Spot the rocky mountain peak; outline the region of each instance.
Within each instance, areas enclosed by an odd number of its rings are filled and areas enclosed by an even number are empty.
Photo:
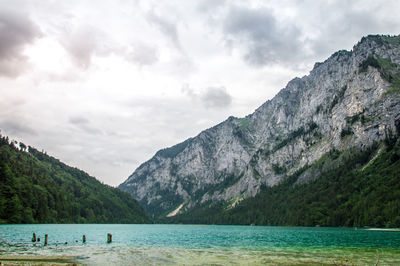
[[[384,138],[388,131],[395,130],[395,124],[400,118],[400,37],[372,35],[363,38],[354,46],[352,51],[338,51],[322,63],[316,63],[309,75],[291,80],[274,98],[264,103],[253,113],[243,118],[230,117],[225,121],[184,142],[158,152],[151,159],[140,166],[119,188],[129,192],[154,216],[165,216],[180,206],[179,212],[188,212],[196,207],[218,201],[222,201],[234,205],[244,198],[256,195],[262,186],[274,186],[303,167],[311,164],[332,150],[343,150],[352,147],[365,148]],[[315,178],[312,174],[308,173],[301,177],[302,182]]]

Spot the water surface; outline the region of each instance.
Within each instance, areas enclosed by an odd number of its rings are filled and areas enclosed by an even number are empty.
[[[138,264],[149,264],[153,265],[176,264],[198,265],[211,264],[291,264],[295,265],[326,264],[354,264],[358,265],[373,264],[377,262],[381,265],[400,265],[400,232],[357,230],[353,228],[318,228],[296,227],[240,226],[186,225],[106,225],[102,224],[80,225],[0,225],[0,254],[5,255],[57,255],[74,256],[79,263],[93,265],[106,262],[115,265]],[[32,243],[31,239],[34,232],[41,238],[41,242]],[[44,234],[49,234],[48,247],[43,246]],[[107,244],[107,233],[111,233],[113,240],[112,244]],[[82,235],[86,235],[87,242],[82,244]]]

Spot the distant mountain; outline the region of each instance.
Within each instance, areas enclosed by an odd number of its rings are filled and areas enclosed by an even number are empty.
[[[0,136],[0,223],[145,223],[150,221],[139,204],[127,193],[103,184],[79,169],[70,167],[48,155],[24,144],[11,141],[6,137]]]
[[[132,194],[151,215],[164,221],[189,222],[199,221],[212,223],[216,222],[235,223],[233,218],[229,221],[221,216],[228,214],[238,217],[248,208],[250,218],[243,223],[251,223],[257,210],[263,218],[256,221],[263,224],[283,224],[304,224],[304,221],[285,221],[291,207],[298,208],[306,197],[309,201],[303,207],[314,202],[318,205],[319,197],[311,198],[302,187],[320,182],[333,188],[338,184],[349,185],[348,181],[338,181],[336,174],[346,177],[368,165],[367,170],[376,156],[383,160],[384,156],[397,156],[398,141],[389,149],[382,141],[398,137],[400,118],[400,36],[375,36],[363,37],[352,51],[340,51],[335,53],[323,63],[316,63],[309,75],[294,79],[271,100],[267,101],[253,113],[243,118],[230,117],[220,124],[202,132],[197,136],[175,146],[157,152],[154,157],[137,168],[134,172],[119,188]],[[301,201],[297,204],[286,204],[286,198],[278,197],[277,189],[282,189],[281,194]],[[269,202],[275,204],[278,211],[267,215],[272,210],[266,207]],[[341,197],[340,190],[337,186],[329,195]],[[352,224],[338,221],[334,223],[325,222],[326,225],[337,225]],[[367,188],[363,190],[355,188],[354,193],[370,193]],[[353,167],[348,165],[352,157],[364,159],[354,159],[357,164]],[[395,167],[398,172],[399,165],[396,160],[386,167]],[[319,224],[322,218],[313,220],[306,224]],[[385,179],[384,170],[377,166],[381,171],[380,181]],[[329,164],[320,164],[325,157]],[[327,210],[335,209],[334,202]],[[272,216],[282,217],[281,222]],[[388,202],[379,200],[382,205]],[[365,176],[359,172],[360,179]]]

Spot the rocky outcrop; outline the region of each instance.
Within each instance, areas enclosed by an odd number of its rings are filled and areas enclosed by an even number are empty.
[[[273,186],[298,170],[313,163],[326,153],[333,150],[343,150],[353,147],[366,148],[376,141],[384,139],[389,132],[395,130],[395,123],[400,120],[400,36],[369,36],[364,38],[350,51],[338,51],[323,63],[316,63],[309,75],[294,79],[271,100],[267,101],[252,114],[242,118],[230,117],[225,121],[180,144],[157,152],[154,157],[140,166],[119,188],[129,192],[152,214],[156,216],[168,214],[183,203],[180,212],[186,212],[197,206],[216,201],[224,201],[230,203],[232,208],[241,199],[257,194],[262,185]],[[304,172],[300,179],[304,182],[319,176],[317,171]]]

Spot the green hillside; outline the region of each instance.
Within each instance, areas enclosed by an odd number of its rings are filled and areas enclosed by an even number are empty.
[[[21,143],[17,147],[15,142],[9,141],[8,137],[0,136],[0,223],[147,223],[149,220],[140,206],[129,194],[101,183],[81,170],[68,166],[56,159],[31,147],[27,147]]]
[[[400,227],[400,154],[399,135],[395,136],[391,135],[383,142],[362,151],[355,149],[341,152],[334,151],[327,154],[314,164],[299,171],[274,187],[264,187],[261,192],[254,197],[243,200],[235,208],[230,208],[229,204],[221,202],[210,202],[185,215],[185,214],[170,218],[164,218],[161,222],[178,223],[235,224],[276,225],[309,226],[361,226],[384,227]],[[299,177],[307,171],[314,173],[320,173],[319,177],[312,178],[307,182],[298,182]]]

